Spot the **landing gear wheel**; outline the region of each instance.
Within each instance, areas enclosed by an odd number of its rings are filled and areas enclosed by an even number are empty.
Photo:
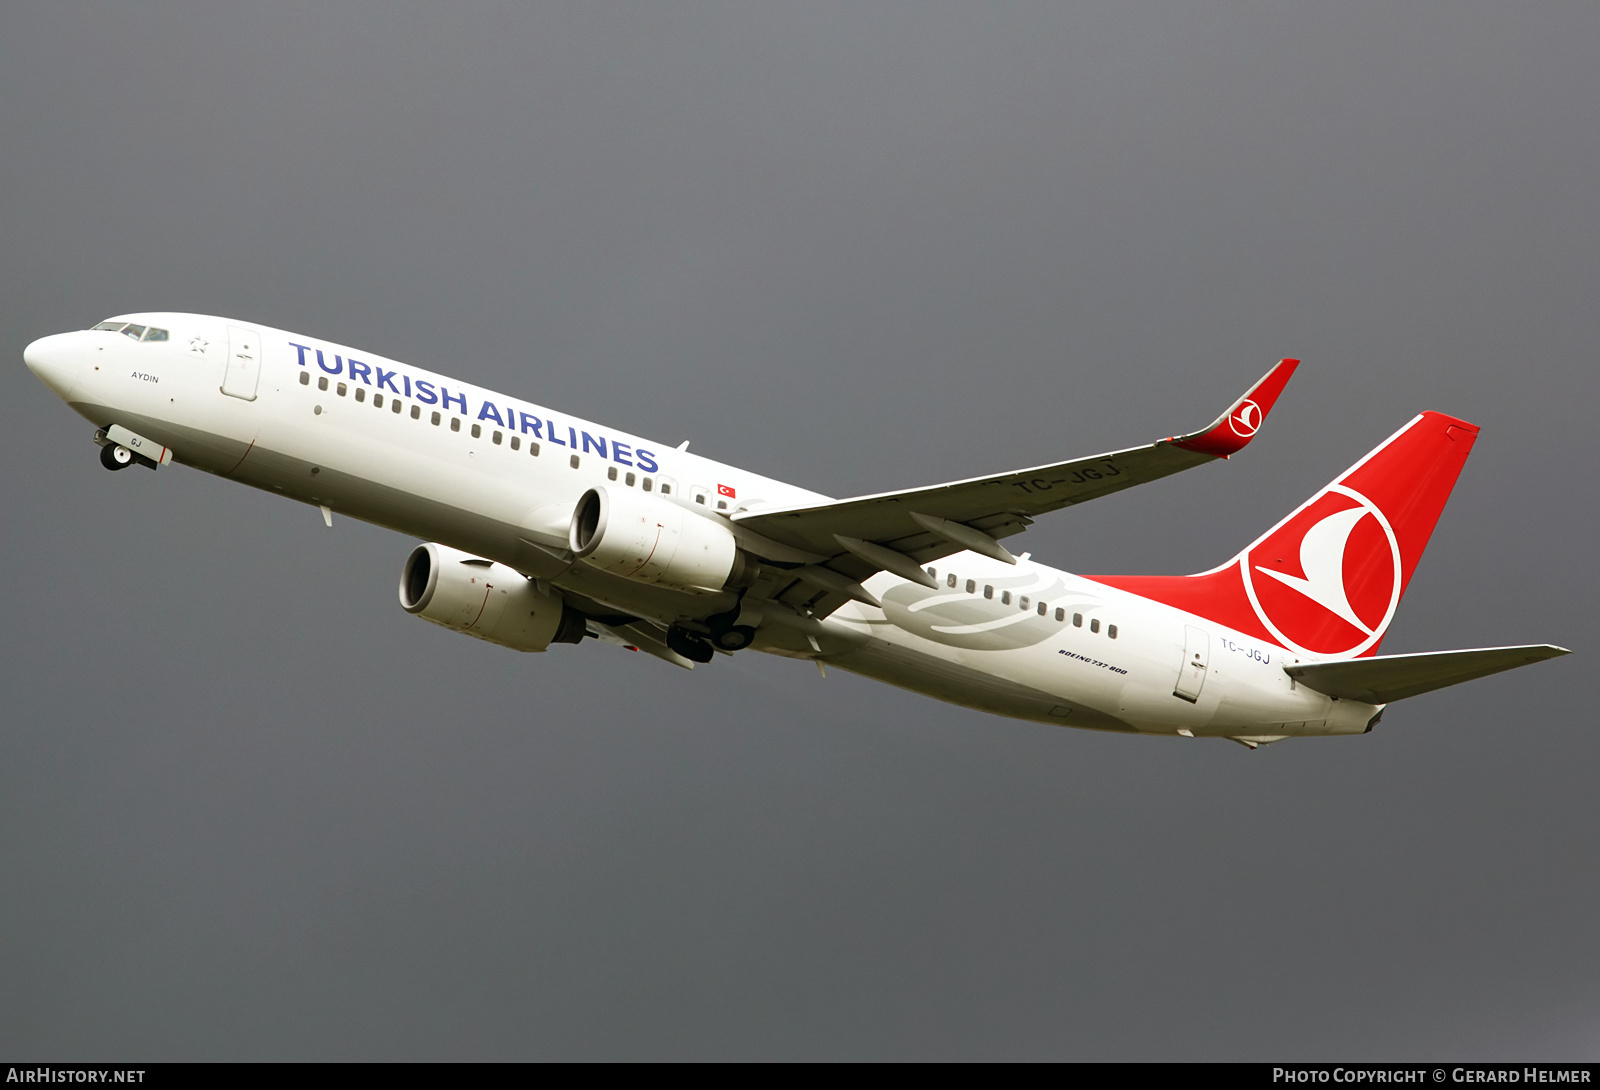
[[[734,652],[746,649],[752,644],[756,633],[753,627],[742,625],[736,625],[714,633],[712,637],[712,641],[716,648],[726,651]]]
[[[100,460],[105,469],[114,471],[123,469],[133,464],[134,456],[130,450],[119,445],[108,443],[100,448]]]
[[[668,630],[666,640],[668,646],[671,650],[693,662],[701,664],[710,663],[715,653],[710,643],[697,635],[679,627],[673,627]]]

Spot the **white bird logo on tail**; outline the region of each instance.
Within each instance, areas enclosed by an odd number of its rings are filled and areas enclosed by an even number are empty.
[[[1297,577],[1257,565],[1255,570],[1276,580],[1306,596],[1369,636],[1375,632],[1359,618],[1349,601],[1343,578],[1344,557],[1350,536],[1357,524],[1371,512],[1362,507],[1353,507],[1333,513],[1319,521],[1306,532],[1300,545],[1300,563],[1306,577]]]

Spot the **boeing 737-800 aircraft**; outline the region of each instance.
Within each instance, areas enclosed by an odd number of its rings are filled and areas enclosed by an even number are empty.
[[[34,341],[24,360],[50,389],[92,423],[106,469],[181,463],[306,503],[423,538],[402,564],[399,604],[415,616],[505,647],[532,652],[593,637],[688,667],[747,649],[817,661],[971,708],[1050,724],[1131,733],[1229,738],[1252,748],[1288,737],[1370,732],[1388,702],[1567,652],[1549,644],[1378,657],[1377,650],[1478,432],[1477,426],[1431,411],[1419,415],[1225,564],[1192,577],[1077,576],[1011,553],[1002,543],[1042,515],[1237,453],[1254,437],[1298,363],[1282,360],[1207,428],[1127,450],[923,488],[836,500],[445,376],[324,341],[221,317],[148,312]]]

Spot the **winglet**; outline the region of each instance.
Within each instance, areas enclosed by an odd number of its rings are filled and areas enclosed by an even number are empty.
[[[1264,421],[1287,382],[1301,361],[1295,359],[1283,359],[1270,370],[1207,429],[1171,439],[1177,446],[1200,453],[1226,458],[1245,447]]]

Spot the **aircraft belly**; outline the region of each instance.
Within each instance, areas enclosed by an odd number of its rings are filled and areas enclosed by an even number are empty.
[[[1084,702],[1071,700],[1006,678],[981,667],[950,657],[930,654],[881,638],[872,638],[864,647],[828,658],[831,665],[948,702],[1000,715],[1059,725],[1132,733],[1135,727]]]

